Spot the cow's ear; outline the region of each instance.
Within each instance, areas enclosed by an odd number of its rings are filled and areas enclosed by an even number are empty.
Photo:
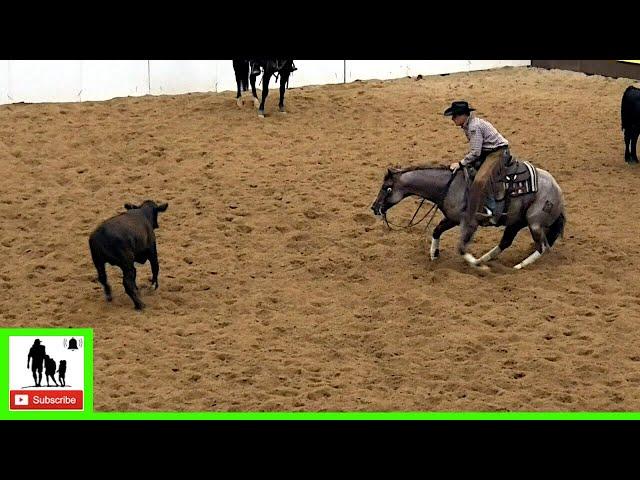
[[[124,204],[124,208],[128,210],[134,209],[138,209],[139,207],[129,203],[125,203],[127,204]]]
[[[162,212],[166,211],[168,207],[168,203],[162,203],[158,205],[157,210],[157,211]]]

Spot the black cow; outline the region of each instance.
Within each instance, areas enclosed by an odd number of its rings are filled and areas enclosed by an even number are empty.
[[[105,263],[120,267],[123,273],[123,284],[127,293],[133,301],[136,309],[141,309],[145,306],[139,298],[134,263],[144,264],[148,259],[151,264],[152,274],[151,283],[158,289],[158,276],[159,268],[154,230],[159,227],[157,220],[158,213],[166,211],[168,207],[167,203],[158,204],[148,199],[139,206],[128,204],[123,205],[128,210],[105,221],[90,234],[89,242],[92,258],[98,274],[98,279],[103,286],[107,301],[112,301],[111,288],[107,281]]]
[[[624,131],[625,149],[625,162],[630,163],[638,163],[637,150],[637,141],[640,134],[640,89],[630,86],[625,91],[622,98],[621,109],[621,116],[622,130]]]

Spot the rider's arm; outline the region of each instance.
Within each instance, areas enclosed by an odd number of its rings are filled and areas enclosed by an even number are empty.
[[[470,130],[469,135],[470,150],[469,152],[460,163],[464,166],[467,166],[472,163],[476,161],[480,156],[482,152],[482,148],[483,140],[482,134],[479,129]]]

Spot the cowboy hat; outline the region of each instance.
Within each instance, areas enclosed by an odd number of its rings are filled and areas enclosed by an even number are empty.
[[[453,116],[463,114],[468,114],[476,109],[469,107],[468,102],[464,101],[454,101],[449,108],[446,109],[444,113],[445,116]]]

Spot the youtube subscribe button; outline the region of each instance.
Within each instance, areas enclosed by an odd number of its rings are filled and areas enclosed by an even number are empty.
[[[73,390],[63,391],[57,390],[53,391],[41,390],[21,391],[12,390],[10,393],[10,409],[15,410],[83,410],[83,390]]]

